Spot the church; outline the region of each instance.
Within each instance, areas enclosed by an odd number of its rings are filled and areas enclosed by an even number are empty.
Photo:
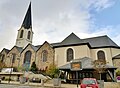
[[[76,78],[74,75],[74,71],[71,71],[70,69],[70,65],[71,61],[80,61],[82,64],[82,71],[79,71],[79,78],[88,77],[97,77],[98,73],[94,74],[93,67],[91,67],[90,62],[96,60],[103,60],[107,62],[107,69],[109,70],[108,73],[110,74],[102,74],[104,75],[103,79],[107,79],[106,77],[109,75],[114,81],[115,79],[115,71],[116,69],[120,69],[120,47],[106,35],[102,36],[99,36],[90,38],[80,39],[76,34],[72,33],[66,37],[63,41],[54,43],[50,43],[46,41],[42,44],[36,46],[32,44],[33,34],[32,24],[31,11],[31,3],[30,3],[27,11],[22,24],[18,32],[16,40],[16,44],[10,49],[3,48],[3,49],[0,53],[0,58],[1,62],[3,62],[8,66],[6,67],[11,67],[12,64],[14,66],[12,67],[21,68],[25,68],[26,70],[30,69],[31,66],[34,61],[36,65],[39,70],[47,70],[45,69],[49,68],[50,64],[55,64],[60,70],[64,71],[65,74],[63,75],[66,75],[68,80]]]

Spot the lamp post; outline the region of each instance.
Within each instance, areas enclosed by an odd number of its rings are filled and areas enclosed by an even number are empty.
[[[78,71],[82,70],[82,67],[81,62],[71,62],[71,71],[75,71],[76,72],[76,76],[77,88],[78,88],[78,84],[79,80],[77,79],[79,79],[79,75]]]

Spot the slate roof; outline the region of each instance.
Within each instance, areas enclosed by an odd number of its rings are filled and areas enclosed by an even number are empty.
[[[119,47],[116,43],[112,41],[109,37],[105,35],[105,36],[94,37],[92,38],[83,39],[84,42],[88,42],[89,43],[91,47],[95,48],[100,47],[110,47],[108,46],[113,47]]]
[[[59,67],[60,70],[64,70],[71,69],[71,63],[74,62],[81,62],[82,66],[81,64],[83,70],[84,69],[93,69],[92,63],[92,59],[87,57],[82,57],[84,58],[75,59],[68,63],[64,65]]]
[[[9,53],[10,50],[4,48],[6,53]]]
[[[23,48],[21,47],[15,46],[20,53],[22,52]]]
[[[85,44],[89,46],[91,48],[98,48],[109,47],[120,48],[120,47],[107,36],[106,35],[104,36],[93,37],[91,38],[81,39],[73,33],[72,33],[67,37],[63,40],[63,41],[58,43],[54,43],[52,44],[54,48],[66,46],[68,46],[72,45],[70,46],[75,45],[80,45],[84,44],[85,46]]]
[[[62,45],[73,44],[85,42],[83,41],[77,36],[73,33],[72,32],[69,36],[64,39],[61,43]]]
[[[82,66],[81,64],[83,70],[84,69],[94,69],[93,65],[92,64],[93,60],[91,58],[87,57],[82,57],[84,58],[75,59],[68,63],[62,66],[58,67],[60,70],[70,70],[71,68],[71,63],[74,62],[81,62]],[[115,67],[110,65],[106,64],[106,68],[110,68],[117,69]]]
[[[106,35],[104,36],[93,37],[91,38],[81,39],[73,33],[72,33],[61,42],[56,43],[52,43],[50,44],[52,48],[53,47],[54,48],[66,46],[79,45],[84,44],[85,46],[85,44],[89,46],[91,48],[100,48],[109,47],[120,48],[120,47],[107,36]],[[42,46],[40,45],[36,45],[38,46],[31,45],[32,48],[36,51]],[[17,47],[17,49],[21,52],[23,49],[21,47]],[[9,50],[5,50],[8,52],[9,52]],[[116,59],[118,56],[115,57]],[[120,54],[119,56],[120,57]]]
[[[31,14],[31,3],[30,1],[29,7],[25,16],[24,20],[22,24],[22,28],[23,27],[26,29],[28,29],[32,27],[32,23]]]
[[[3,49],[0,53],[4,51],[7,53],[9,53],[10,50],[9,50],[5,48],[3,48]]]
[[[31,44],[28,44],[22,51],[21,53],[30,45],[32,49],[36,52],[39,48],[41,45],[35,46]]]
[[[39,49],[40,45],[38,46],[31,45],[32,48],[36,51]]]
[[[56,43],[52,43],[50,44],[52,48],[53,46],[53,48],[66,46],[75,45],[87,44],[90,48],[94,48],[107,47],[111,47],[120,48],[117,44],[112,41],[109,37],[105,35],[105,36],[92,37],[92,38],[81,39],[73,33],[72,33],[61,42]],[[31,45],[32,48],[36,51],[43,45],[36,45],[38,46]],[[21,47],[17,47],[17,49],[21,52],[23,49]],[[118,56],[115,57],[116,59]],[[120,54],[119,56],[120,57]]]

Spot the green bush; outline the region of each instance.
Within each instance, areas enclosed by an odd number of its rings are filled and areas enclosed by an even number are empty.
[[[30,71],[34,72],[38,71],[38,69],[35,62],[33,62],[31,66]]]
[[[55,66],[57,65],[50,64],[49,68],[46,70],[46,74],[53,78],[57,78],[59,75],[59,69]]]
[[[118,68],[116,71],[116,76],[120,76],[120,70]]]

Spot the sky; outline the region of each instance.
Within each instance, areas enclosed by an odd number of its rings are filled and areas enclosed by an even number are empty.
[[[21,26],[27,10],[30,2],[31,1],[32,9],[32,29],[34,33],[33,38],[33,45],[40,45],[47,41],[50,43],[53,43],[60,42],[69,35],[73,32],[79,37],[82,39],[92,37],[107,35],[109,37],[116,43],[120,46],[120,40],[119,42],[120,36],[120,10],[120,0],[2,0],[0,2],[0,51],[4,48],[10,49],[15,45],[18,31],[19,30]]]

